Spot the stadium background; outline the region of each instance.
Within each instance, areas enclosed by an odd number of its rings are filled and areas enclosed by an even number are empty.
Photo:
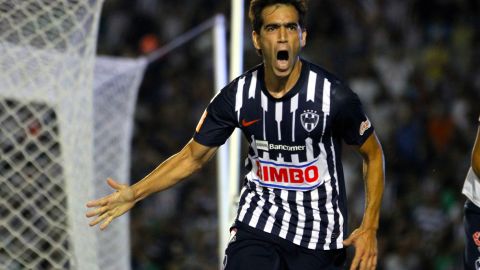
[[[462,225],[462,211],[464,200],[461,189],[468,166],[478,116],[480,112],[480,3],[475,0],[398,1],[394,0],[316,0],[309,3],[307,46],[302,56],[322,65],[348,82],[361,98],[383,144],[386,160],[386,184],[379,235],[379,269],[397,270],[424,269],[460,269],[463,246]],[[191,138],[195,125],[213,93],[211,38],[205,35],[171,53],[149,66],[140,90],[135,116],[131,175],[132,183],[141,178],[160,162],[178,150]],[[134,269],[214,269],[217,265],[217,217],[215,162],[211,162],[206,168],[175,188],[149,198],[137,205],[131,215],[132,264]],[[151,0],[109,0],[104,3],[101,19],[98,48],[98,54],[135,57],[149,53],[218,13],[223,13],[229,18],[229,1],[199,0],[195,1]],[[350,227],[359,225],[363,211],[363,200],[360,157],[346,151],[344,156],[350,208]],[[250,43],[250,27],[246,19],[244,71],[261,61]]]

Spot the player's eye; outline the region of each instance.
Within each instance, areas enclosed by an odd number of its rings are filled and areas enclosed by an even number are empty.
[[[296,31],[297,29],[297,25],[295,24],[289,24],[287,27],[288,29],[292,31]]]
[[[265,28],[265,29],[267,32],[271,32],[277,29],[277,26],[273,25],[267,25]]]

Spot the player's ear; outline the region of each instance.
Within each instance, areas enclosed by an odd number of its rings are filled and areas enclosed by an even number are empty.
[[[261,49],[260,46],[260,36],[256,31],[252,31],[252,41],[254,46],[257,51],[259,51]]]
[[[301,44],[300,42],[302,49],[306,44],[306,42],[307,32],[305,28],[303,28],[301,34]]]

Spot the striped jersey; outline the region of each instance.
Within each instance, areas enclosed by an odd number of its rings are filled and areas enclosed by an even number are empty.
[[[235,128],[240,128],[249,143],[249,152],[245,162],[247,170],[239,201],[236,223],[254,230],[259,230],[279,238],[285,239],[297,245],[316,250],[326,250],[342,248],[346,230],[347,213],[344,180],[341,158],[341,150],[342,140],[351,145],[361,145],[374,130],[364,113],[357,95],[338,79],[320,67],[302,59],[302,67],[300,76],[294,87],[281,98],[276,98],[270,95],[265,86],[263,63],[248,71],[233,81],[212,99],[200,121],[194,136],[194,141],[207,146],[220,146],[226,141]]]

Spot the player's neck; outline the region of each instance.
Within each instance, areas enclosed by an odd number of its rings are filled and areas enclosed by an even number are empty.
[[[276,98],[280,98],[287,94],[296,84],[300,77],[302,67],[302,63],[300,59],[298,59],[295,64],[291,72],[288,76],[281,77],[277,76],[272,72],[265,71],[265,85],[270,95]]]

